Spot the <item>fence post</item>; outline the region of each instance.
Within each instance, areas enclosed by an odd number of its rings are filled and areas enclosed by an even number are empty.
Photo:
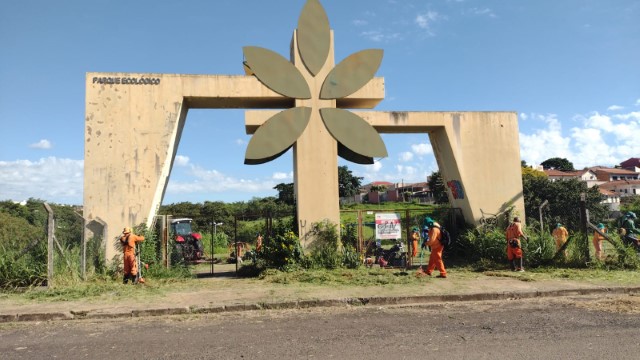
[[[238,233],[237,216],[235,216],[234,219],[234,229],[235,227],[234,234],[234,248],[236,260],[235,263],[236,277],[238,277],[239,261],[238,240]]]
[[[541,229],[540,232],[541,236],[542,236],[544,232],[543,229],[543,208],[545,207],[549,204],[548,200],[546,200],[540,205],[539,209],[539,213],[540,229]],[[509,219],[506,220],[509,221]]]
[[[358,210],[357,211],[357,231],[358,245],[358,249],[359,253],[365,255],[366,251],[366,249],[364,249],[363,228],[362,210],[360,209]]]
[[[161,244],[162,260],[164,264],[165,268],[169,268],[170,263],[168,253],[168,239],[169,235],[168,231],[169,227],[169,215],[163,215],[162,218]]]
[[[85,231],[87,223],[86,219],[75,211],[74,210],[74,214],[82,219],[82,228],[83,230],[81,236],[82,247],[81,252],[82,250],[81,263],[81,276],[83,281],[86,281],[86,240]]]
[[[53,275],[54,261],[53,256],[54,250],[53,246],[54,230],[54,216],[53,211],[49,205],[49,204],[45,202],[43,204],[48,214],[47,229],[47,266],[47,287],[52,287],[53,281]]]
[[[412,232],[411,231],[410,210],[409,209],[405,209],[405,223],[406,243],[407,247],[405,248],[409,250],[407,253],[407,261],[405,265],[405,269],[407,269],[413,265],[413,257],[408,254],[413,254],[413,243],[411,240],[411,236]]]
[[[81,265],[82,269],[81,270],[81,278],[82,276],[83,281],[86,281],[86,257],[87,247],[85,235],[85,231],[84,231],[86,224],[86,218],[85,220],[83,216],[82,221],[83,228],[82,235],[82,240],[81,238],[82,244],[82,252]]]

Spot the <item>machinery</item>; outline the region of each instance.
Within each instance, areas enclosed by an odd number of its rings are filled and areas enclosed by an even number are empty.
[[[175,242],[176,257],[185,261],[194,261],[201,260],[204,255],[204,247],[202,241],[202,235],[199,233],[192,232],[192,219],[188,218],[178,218],[171,221],[171,233]]]

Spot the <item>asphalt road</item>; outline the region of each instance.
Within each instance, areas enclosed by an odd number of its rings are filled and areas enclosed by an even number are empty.
[[[626,298],[608,299],[606,304],[598,297],[567,298],[434,304],[411,307],[364,307],[271,311],[256,311],[206,315],[99,321],[82,320],[33,323],[1,324],[0,329],[0,359],[519,359],[638,359],[640,355],[640,313],[632,308],[616,307],[616,302],[624,304]]]

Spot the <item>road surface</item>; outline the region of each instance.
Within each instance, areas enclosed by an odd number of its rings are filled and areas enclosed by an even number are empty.
[[[397,307],[373,307],[327,308],[300,310],[255,311],[217,314],[93,321],[85,320],[4,324],[0,325],[0,359],[519,359],[638,359],[640,355],[640,302],[637,296],[587,297],[432,304]]]

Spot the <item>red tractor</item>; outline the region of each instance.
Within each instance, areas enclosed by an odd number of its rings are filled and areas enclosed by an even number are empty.
[[[201,260],[204,255],[204,247],[202,241],[202,235],[199,233],[192,232],[192,219],[188,218],[179,218],[171,220],[171,231],[174,237],[176,254],[178,259],[184,259],[184,261],[194,261]]]

